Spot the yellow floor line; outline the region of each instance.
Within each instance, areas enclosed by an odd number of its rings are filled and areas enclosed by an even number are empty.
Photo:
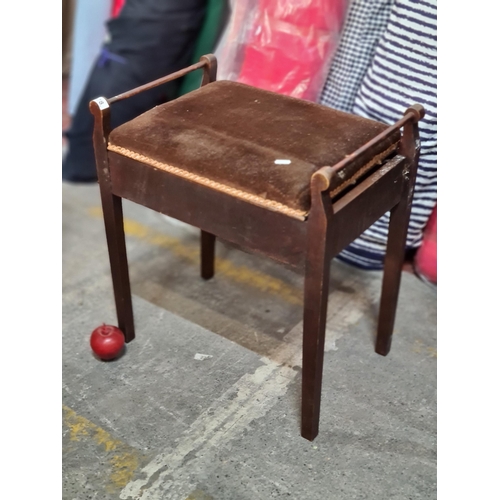
[[[437,360],[437,349],[431,346],[424,346],[424,345],[421,340],[417,339],[414,343],[412,347],[413,352],[420,354],[422,354],[423,353],[432,358],[436,358]]]
[[[191,493],[185,500],[214,500],[212,496],[210,496],[199,489],[192,492]]]
[[[216,274],[220,274],[238,283],[250,286],[257,289],[262,292],[270,293],[279,297],[285,301],[295,305],[302,305],[302,294],[300,290],[266,274],[249,268],[245,266],[237,266],[228,260],[220,258],[216,258],[215,262]],[[124,228],[126,235],[142,240],[150,244],[168,249],[178,257],[182,258],[192,264],[199,265],[200,257],[200,251],[198,246],[188,246],[179,239],[156,231],[131,219],[124,218]],[[92,207],[89,211],[90,215],[102,218],[102,211],[100,207]]]
[[[90,439],[106,453],[110,453],[109,462],[111,466],[110,482],[107,486],[107,491],[114,491],[122,489],[133,477],[134,473],[144,461],[143,455],[132,447],[116,439],[103,429],[84,417],[80,416],[73,410],[63,404],[63,424],[69,431],[69,439],[72,441],[80,441],[86,439]]]

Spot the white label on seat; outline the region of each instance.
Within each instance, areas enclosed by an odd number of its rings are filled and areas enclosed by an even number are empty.
[[[280,165],[289,165],[291,162],[291,160],[287,159],[276,159],[274,162],[275,164]]]

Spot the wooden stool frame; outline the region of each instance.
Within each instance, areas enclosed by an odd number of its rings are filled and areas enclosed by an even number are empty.
[[[385,356],[390,350],[405,251],[405,244],[420,147],[418,121],[425,115],[422,106],[416,105],[409,108],[400,120],[336,165],[322,167],[311,176],[311,208],[306,220],[302,221],[264,208],[107,150],[110,127],[110,105],[199,69],[203,69],[202,86],[216,80],[217,61],[213,55],[205,55],[198,63],[160,79],[109,99],[101,97],[90,102],[90,109],[95,119],[93,138],[118,323],[128,343],[134,339],[135,333],[122,212],[122,197],[197,227],[201,229],[201,277],[209,280],[214,274],[215,238],[219,237],[245,249],[269,257],[305,273],[304,292],[301,435],[311,441],[318,435],[330,263],[335,256],[385,213],[391,211],[387,249],[385,260],[375,352]],[[403,133],[396,153],[345,194],[332,202],[329,192],[331,183],[339,171],[374,144],[402,127]]]

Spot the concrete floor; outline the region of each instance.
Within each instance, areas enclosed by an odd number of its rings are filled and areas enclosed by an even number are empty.
[[[97,185],[63,185],[63,500],[107,499],[246,500],[281,498],[300,499],[404,499],[436,499],[436,291],[408,272],[403,274],[395,336],[390,356],[384,358],[374,353],[373,342],[381,277],[379,272],[364,272],[334,261],[332,266],[321,416],[319,436],[311,443],[300,437],[301,327],[302,277],[276,264],[218,243],[216,277],[206,283],[199,278],[198,234],[167,220],[161,215],[125,201],[124,210],[137,336],[120,359],[105,363],[94,358],[89,347],[90,332],[102,323],[116,324],[106,245]]]

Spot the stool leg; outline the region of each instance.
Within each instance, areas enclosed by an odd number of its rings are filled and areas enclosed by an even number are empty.
[[[94,125],[93,140],[102,206],[105,229],[116,309],[118,326],[124,334],[127,343],[134,339],[135,335],[131,293],[123,222],[122,199],[113,194],[111,183],[107,152],[107,143],[110,127],[110,111],[109,104],[106,99],[101,97],[90,102],[90,110],[94,116]]]
[[[118,322],[118,326],[125,336],[125,340],[127,343],[135,338],[134,324],[132,302],[124,229],[123,222],[122,199],[112,194],[101,191],[102,199],[103,212],[108,249],[117,316]]]
[[[386,252],[381,296],[376,344],[375,351],[379,354],[386,356],[390,350],[399,293],[402,269],[404,263],[405,247],[410,208],[407,204],[405,199],[392,209],[390,219],[387,248]]]
[[[311,176],[311,192],[312,198],[311,209],[308,219],[304,291],[303,344],[302,397],[302,411],[301,436],[311,441],[318,435],[319,425],[326,319],[329,285],[329,276],[330,272],[333,212],[329,190],[332,172],[328,167],[324,167]]]
[[[302,398],[302,413],[301,436],[311,441],[317,436],[319,428],[321,393],[323,366],[326,319],[329,283],[330,260],[326,256],[326,244],[315,246],[311,244],[308,253],[305,278],[304,299],[303,344]]]
[[[418,124],[417,120],[404,124],[400,153],[407,158],[408,164],[404,174],[404,182],[401,200],[391,211],[387,247],[384,265],[384,271],[375,351],[384,356],[388,354],[390,350],[398,300],[402,269],[404,261],[406,240],[415,183],[417,172],[420,147]],[[422,117],[423,107],[420,112]]]
[[[211,279],[214,275],[215,247],[215,237],[216,236],[202,230],[201,233],[201,277],[206,280]],[[214,55],[208,54],[201,57],[200,61],[204,60],[207,64],[203,67],[203,75],[201,85],[202,87],[212,82],[216,81],[217,69],[217,61]]]
[[[214,276],[215,252],[215,243],[216,237],[212,234],[201,230],[201,277],[206,280],[210,279]]]

